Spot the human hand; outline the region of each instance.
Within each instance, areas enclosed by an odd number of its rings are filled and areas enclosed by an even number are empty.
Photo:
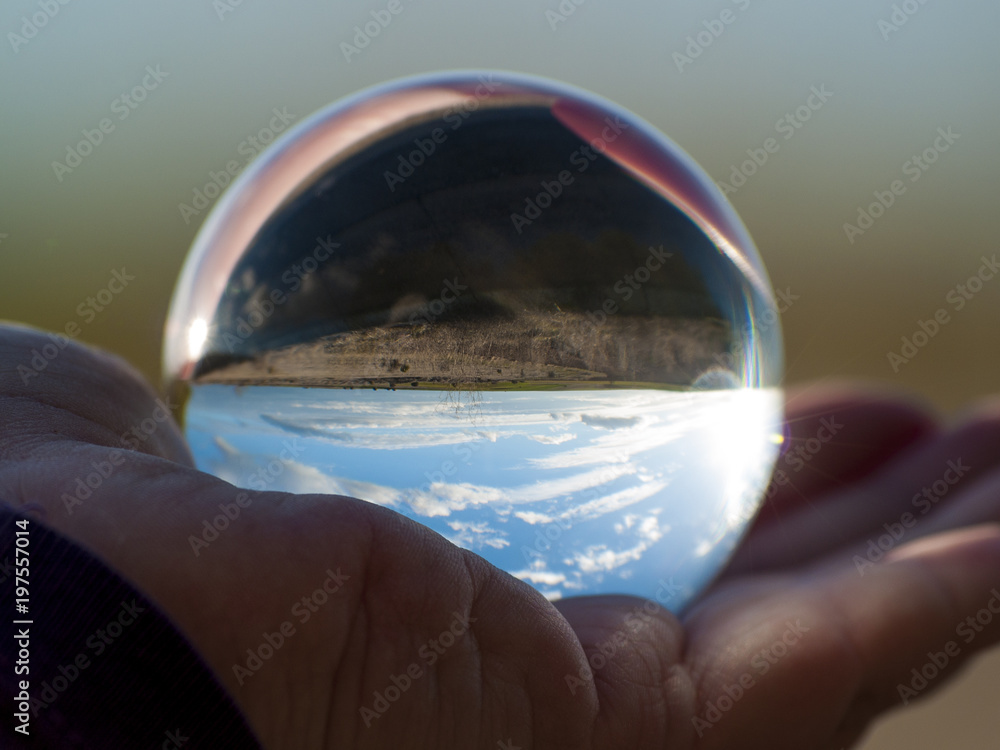
[[[116,359],[72,345],[26,383],[16,369],[49,339],[25,329],[0,328],[0,498],[43,508],[43,521],[99,556],[152,598],[170,615],[218,674],[267,748],[655,748],[666,750],[725,748],[839,748],[853,741],[872,717],[900,700],[899,687],[951,640],[961,645],[944,674],[998,639],[1000,627],[981,627],[967,644],[955,630],[987,605],[1000,583],[1000,470],[1000,414],[987,408],[962,425],[942,431],[922,409],[898,398],[849,389],[797,392],[790,397],[791,446],[817,436],[824,418],[843,425],[798,473],[780,461],[792,481],[777,489],[725,575],[682,619],[628,597],[592,597],[548,603],[534,589],[388,509],[349,498],[251,491],[238,519],[196,557],[189,539],[242,492],[196,469],[175,426],[160,421],[84,502],[60,499],[123,443],[121,438],[156,412],[155,396],[133,371]],[[859,565],[857,558],[907,512],[915,517],[896,547],[874,565]],[[941,478],[953,459],[970,468],[924,516],[912,497]],[[247,657],[289,620],[296,631],[256,667]],[[421,671],[382,712],[374,697],[400,684],[412,664]],[[332,577],[338,580],[323,603],[312,594]],[[293,614],[305,596],[310,603],[307,622]],[[939,676],[920,695],[942,683]]]

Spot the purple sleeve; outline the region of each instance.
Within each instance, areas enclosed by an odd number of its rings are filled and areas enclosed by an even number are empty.
[[[260,748],[239,710],[197,653],[164,614],[102,562],[33,518],[27,518],[0,502],[0,748],[72,748],[128,750],[167,748]],[[27,614],[17,612],[18,571],[15,563],[25,555],[16,552],[17,522],[27,520],[28,595]],[[28,735],[17,729],[24,721],[16,716],[25,705],[21,681],[27,680]]]

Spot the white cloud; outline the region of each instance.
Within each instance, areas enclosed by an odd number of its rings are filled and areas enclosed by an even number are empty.
[[[537,442],[550,445],[558,445],[576,439],[576,436],[571,433],[563,433],[556,435],[527,435],[528,438]]]
[[[473,550],[488,546],[495,549],[501,549],[510,545],[504,533],[493,528],[486,522],[474,522],[452,521],[447,524],[456,534],[449,538],[454,544]]]
[[[437,432],[433,431],[413,432],[411,424],[398,424],[394,430],[391,424],[379,425],[379,431],[374,431],[371,425],[345,425],[340,423],[317,421],[296,421],[262,414],[259,418],[267,424],[277,427],[286,432],[346,447],[384,450],[419,449],[436,446],[463,444],[475,440],[478,433],[450,430]]]
[[[519,503],[526,503],[556,499],[561,497],[577,495],[582,492],[611,482],[636,472],[636,468],[630,465],[612,465],[551,480],[543,480],[510,489],[510,494]]]
[[[509,502],[504,490],[496,488],[462,483],[451,484],[435,483],[430,485],[429,491],[419,490],[408,490],[404,494],[405,501],[416,514],[427,517],[448,516],[453,512],[464,510],[471,506],[502,503]]]
[[[604,430],[628,429],[639,425],[642,421],[640,417],[612,417],[599,415],[583,414],[579,420],[588,426]]]
[[[541,584],[549,586],[556,586],[566,581],[565,574],[548,571],[528,570],[523,570],[510,573],[515,577],[534,584]]]
[[[650,482],[630,487],[569,509],[559,517],[567,520],[574,519],[590,520],[617,512],[625,508],[648,499],[661,492],[668,486],[669,482]]]
[[[669,529],[661,529],[656,515],[651,515],[639,522],[638,531],[639,542],[632,547],[618,550],[610,549],[607,544],[589,546],[582,552],[575,554],[571,559],[564,561],[569,565],[575,565],[583,574],[593,574],[613,571],[631,562],[638,561],[646,551],[660,540]]]

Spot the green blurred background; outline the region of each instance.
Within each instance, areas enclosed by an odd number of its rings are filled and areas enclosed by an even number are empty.
[[[362,50],[346,59],[342,46],[388,2],[350,4],[216,0],[100,3],[12,0],[0,14],[0,316],[59,331],[73,320],[84,328],[80,339],[117,351],[158,382],[162,329],[170,294],[186,252],[206,212],[186,223],[179,208],[231,160],[246,161],[247,139],[269,123],[275,107],[300,119],[341,96],[399,76],[450,68],[499,68],[554,77],[611,98],[658,126],[696,159],[715,180],[724,180],[771,136],[781,147],[731,196],[778,287],[794,298],[784,315],[789,383],[828,378],[870,378],[918,392],[948,412],[1000,389],[996,348],[1000,281],[990,281],[958,311],[945,297],[997,251],[1000,98],[998,92],[1000,5],[989,0],[814,3],[754,0],[666,3],[650,0],[446,1],[400,0],[401,12]],[[1000,689],[1000,657],[984,659],[938,698],[883,722],[865,748],[995,748],[1000,725],[994,699]],[[942,307],[952,319],[911,361],[894,372],[886,355]],[[843,226],[899,178],[907,190],[864,234],[849,241]],[[123,266],[136,279],[91,321],[77,313]],[[52,166],[106,117],[115,128],[68,174]],[[940,127],[961,136],[915,183],[905,163],[933,145]],[[777,121],[806,103],[813,86],[833,93],[786,141]],[[147,77],[147,65],[167,75],[133,110],[119,98]]]

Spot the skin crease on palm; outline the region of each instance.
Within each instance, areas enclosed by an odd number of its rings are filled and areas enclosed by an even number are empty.
[[[70,514],[59,497],[121,445],[121,436],[153,413],[155,394],[126,363],[72,344],[26,385],[17,369],[50,340],[35,330],[0,326],[0,499],[29,511],[100,557],[149,595],[182,629],[232,694],[266,748],[520,748],[706,750],[717,748],[834,749],[852,745],[873,717],[899,703],[898,686],[955,636],[956,626],[987,605],[1000,576],[1000,409],[986,403],[962,421],[945,427],[913,400],[870,388],[817,385],[788,394],[791,446],[815,436],[825,417],[844,425],[803,470],[774,492],[727,570],[681,619],[649,606],[628,597],[592,597],[549,603],[532,588],[388,509],[343,497],[258,492],[237,520],[196,558],[188,539],[239,494],[235,487],[197,471],[176,427],[166,422]],[[911,498],[959,458],[971,469],[883,560],[859,572],[855,557],[912,507]],[[232,669],[285,620],[296,602],[322,585],[330,569],[348,579],[262,666],[240,685]],[[420,657],[420,649],[454,625],[457,615],[472,624],[386,711],[365,725],[361,710]],[[932,693],[964,660],[998,641],[1000,627],[987,627],[920,695]],[[759,654],[773,651],[793,626],[801,635],[762,675]],[[587,660],[609,642],[616,647],[599,669],[589,670]],[[748,672],[755,682],[736,701],[723,700]],[[727,709],[706,725],[708,704]]]

